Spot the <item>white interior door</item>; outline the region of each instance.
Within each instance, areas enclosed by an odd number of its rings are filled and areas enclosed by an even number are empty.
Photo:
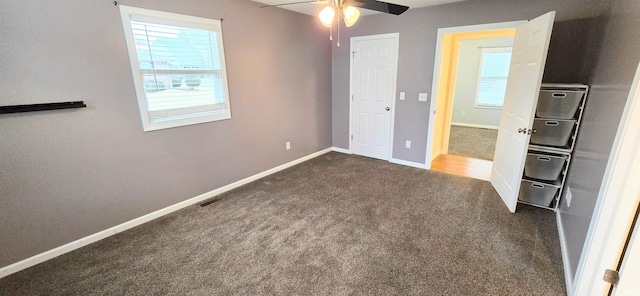
[[[636,220],[634,231],[629,231],[636,216],[640,202],[640,144],[640,63],[636,73],[625,107],[611,151],[598,196],[578,267],[573,284],[573,288],[569,291],[568,295],[607,295],[611,285],[603,280],[603,276],[606,269],[616,270],[619,265],[620,281],[614,291],[613,296],[628,295],[640,295],[640,222]],[[633,232],[620,266],[621,254],[630,232]]]
[[[352,153],[380,159],[389,160],[391,152],[392,122],[394,109],[397,68],[398,34],[393,34],[361,37],[354,37],[351,41],[351,99],[350,128],[351,132],[350,147]]]
[[[612,236],[629,228],[628,235],[620,235],[618,239],[610,237],[604,241],[610,241],[613,246],[627,244],[619,260],[620,264],[618,270],[620,278],[618,284],[614,285],[611,296],[640,295],[640,181],[640,131],[640,67],[639,65],[627,103],[621,121],[608,166],[605,176],[612,170],[610,179],[604,178],[602,188],[606,188],[606,192],[611,194],[612,199],[618,198],[621,200],[616,204],[625,212],[617,211],[614,215],[620,224],[611,226],[607,233]],[[597,259],[607,262],[605,256],[601,256]],[[613,264],[607,267],[613,269]]]
[[[548,50],[555,14],[554,10],[516,28],[510,68],[498,134],[491,178],[491,183],[511,212],[515,212],[524,164],[537,101]]]
[[[626,127],[622,127],[627,131],[625,136],[633,138],[622,139],[631,142],[631,149],[622,150],[623,153],[627,153],[627,157],[620,155],[615,161],[619,163],[613,164],[614,169],[620,169],[622,178],[621,182],[613,182],[609,183],[614,186],[619,186],[619,190],[618,195],[626,200],[627,205],[618,204],[632,209],[636,207],[635,218],[629,219],[628,215],[619,214],[620,218],[627,216],[626,221],[633,228],[629,230],[629,235],[622,240],[616,243],[623,245],[627,242],[624,252],[619,260],[621,264],[617,270],[620,276],[618,284],[613,286],[612,296],[640,295],[640,250],[640,222],[638,217],[640,208],[640,184],[638,181],[640,178],[640,139],[640,131],[638,128],[638,117],[632,117],[632,123],[627,122]],[[635,224],[629,221],[635,219]],[[635,109],[640,110],[637,106]],[[624,229],[627,227],[619,227]],[[609,268],[613,269],[613,265]]]
[[[622,259],[622,264],[619,271],[620,277],[618,284],[613,287],[612,296],[640,295],[640,284],[638,280],[640,277],[640,226],[637,220],[633,231],[630,235],[628,244],[623,258]]]

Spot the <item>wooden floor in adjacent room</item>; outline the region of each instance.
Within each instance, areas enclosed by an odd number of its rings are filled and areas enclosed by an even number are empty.
[[[431,168],[432,170],[455,175],[464,176],[487,181],[490,180],[491,171],[493,163],[492,161],[468,157],[459,155],[449,154],[441,154],[434,160],[433,160]]]

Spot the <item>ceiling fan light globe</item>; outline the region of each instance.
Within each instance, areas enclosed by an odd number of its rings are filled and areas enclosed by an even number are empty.
[[[321,10],[319,14],[319,18],[322,24],[326,27],[331,27],[335,16],[335,11],[332,7],[328,6]]]
[[[349,27],[353,26],[357,21],[358,20],[360,15],[360,11],[356,8],[352,6],[348,6],[343,9],[344,21],[346,26]]]

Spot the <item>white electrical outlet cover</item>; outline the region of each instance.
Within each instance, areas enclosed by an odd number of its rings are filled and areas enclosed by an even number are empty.
[[[405,100],[405,92],[400,92],[400,98],[398,99],[402,100]]]
[[[419,101],[427,101],[428,97],[428,94],[426,93],[419,93]]]

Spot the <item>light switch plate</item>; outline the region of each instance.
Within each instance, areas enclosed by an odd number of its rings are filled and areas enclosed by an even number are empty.
[[[425,103],[428,99],[428,94],[426,93],[419,93],[419,101],[425,101]]]
[[[400,98],[398,99],[402,100],[405,100],[405,92],[400,92]]]
[[[407,148],[411,148],[411,141],[406,141],[405,146]]]

